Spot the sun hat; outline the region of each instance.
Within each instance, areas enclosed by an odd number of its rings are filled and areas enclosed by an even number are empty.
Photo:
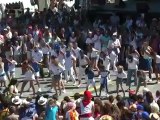
[[[113,118],[112,117],[108,115],[106,115],[102,116],[99,120],[113,120]]]
[[[42,96],[41,96],[38,101],[38,104],[41,105],[45,105],[47,102],[47,98],[45,98]]]
[[[160,120],[160,118],[158,114],[156,113],[151,113],[149,116],[150,119],[153,120]]]
[[[11,101],[12,101],[13,104],[18,105],[22,103],[22,101],[19,96],[14,96],[16,97],[13,97]]]

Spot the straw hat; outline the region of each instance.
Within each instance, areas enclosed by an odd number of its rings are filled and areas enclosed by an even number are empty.
[[[22,100],[18,97],[20,96],[15,96],[15,97],[11,99],[13,100],[11,100],[13,104],[18,105],[22,103]]]
[[[45,105],[47,102],[47,98],[44,98],[43,96],[39,98],[38,103],[40,105]]]

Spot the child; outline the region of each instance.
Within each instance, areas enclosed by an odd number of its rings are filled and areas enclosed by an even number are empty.
[[[68,111],[66,113],[66,117],[65,115],[66,120],[79,120],[78,116],[79,117],[78,111],[77,113],[76,108],[76,104],[73,102],[68,102],[67,105]]]
[[[120,85],[124,96],[125,98],[125,92],[123,88],[122,83],[124,78],[127,78],[127,76],[125,72],[124,71],[123,66],[118,66],[117,69],[117,73],[116,86],[117,96],[119,93],[119,85]]]
[[[86,89],[87,91],[90,85],[91,83],[92,85],[94,88],[94,89],[97,97],[97,91],[95,83],[94,74],[93,68],[90,66],[89,65],[87,69],[86,67],[85,74],[87,75],[88,79]]]
[[[10,74],[9,79],[12,80],[10,79],[15,78],[15,68],[17,64],[17,63],[14,59],[13,61],[13,57],[11,55],[8,60],[7,58],[8,62],[9,70],[9,76]]]
[[[108,83],[107,85],[108,81],[108,76],[110,72],[104,68],[106,67],[104,66],[102,66],[100,70],[101,79],[100,80],[100,91],[99,95],[101,98],[101,92],[104,87],[106,90],[106,94],[108,98]]]
[[[147,86],[146,79],[146,75],[145,71],[141,70],[139,70],[137,71],[137,75],[138,81],[137,79],[138,83],[136,91],[136,95],[138,93],[139,89],[143,82],[143,86],[146,87]]]

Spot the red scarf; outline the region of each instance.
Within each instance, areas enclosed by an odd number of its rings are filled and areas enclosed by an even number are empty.
[[[83,106],[85,107],[92,101],[89,99],[84,100],[86,99],[82,100]]]

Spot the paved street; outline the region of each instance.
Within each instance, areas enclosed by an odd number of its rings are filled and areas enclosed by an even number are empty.
[[[71,82],[67,83],[66,86],[66,93],[62,93],[62,96],[59,97],[59,100],[62,100],[64,96],[72,96],[75,94],[73,93],[78,93],[83,94],[84,89],[85,91],[86,83],[84,79],[83,78],[82,83],[83,83],[81,87],[79,88],[76,87],[72,85],[73,83]],[[42,94],[49,94],[47,95],[51,96],[55,93],[51,93],[49,92],[50,88],[51,80],[50,78],[43,78],[45,79],[40,79],[40,82],[42,90]],[[111,81],[110,81],[108,86],[109,88],[109,94],[116,95],[115,91],[116,87],[114,79],[116,78],[113,72],[111,72]],[[154,84],[157,82],[155,81],[148,83],[148,87],[154,94],[156,91],[156,90],[160,89],[160,84]],[[16,68],[16,78],[18,78],[18,81],[21,81],[23,80],[23,76],[21,74],[21,70],[20,68]],[[29,84],[27,84],[27,86],[25,88],[24,97],[30,96],[32,95],[32,91],[28,92]],[[99,87],[99,80],[100,79],[96,78],[96,85],[98,89]],[[93,91],[94,96],[95,95],[94,91],[92,87],[90,87],[89,91]],[[21,87],[21,82],[20,82],[18,86],[19,91]],[[143,87],[140,88],[140,93],[142,93],[142,91]],[[102,92],[102,96],[105,96],[105,94],[106,93]],[[133,87],[131,88],[135,90],[135,86],[131,86]],[[127,89],[127,88],[124,83],[124,88]],[[37,85],[35,85],[37,91]],[[126,95],[128,95],[127,93]]]

